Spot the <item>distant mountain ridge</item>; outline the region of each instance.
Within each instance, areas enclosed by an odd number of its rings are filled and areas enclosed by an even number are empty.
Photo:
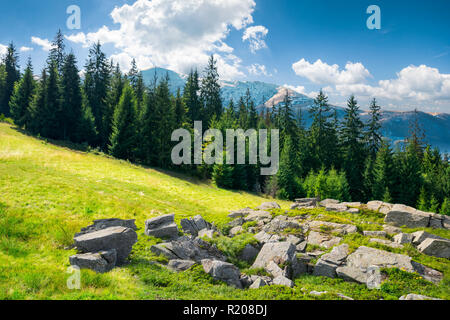
[[[270,107],[278,105],[283,99],[287,89],[292,100],[294,108],[302,111],[304,122],[307,127],[312,123],[308,111],[314,100],[304,95],[282,86],[258,81],[221,81],[222,87],[222,97],[225,107],[232,98],[235,103],[239,101],[240,97],[245,95],[248,88],[250,91],[254,102],[259,108],[266,107]],[[450,153],[450,114],[444,113],[440,113],[432,114],[418,111],[418,115],[420,124],[425,131],[426,138],[426,142],[434,147],[438,147],[443,153]],[[399,112],[382,110],[382,131],[383,135],[391,140],[393,144],[403,141],[408,135],[410,122],[415,114],[411,111],[407,112]],[[175,72],[164,68],[154,68],[142,71],[144,80],[147,85],[151,84],[154,80],[156,75],[158,82],[169,74],[169,85],[172,93],[176,94],[177,90],[183,91],[187,76]],[[337,113],[340,120],[344,117],[344,107],[333,106]],[[361,117],[363,121],[367,121],[369,117],[366,111],[361,111]]]

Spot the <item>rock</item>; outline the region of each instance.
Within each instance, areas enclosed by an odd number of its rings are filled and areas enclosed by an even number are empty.
[[[229,231],[230,236],[233,237],[239,234],[240,232],[241,234],[244,230],[242,226],[238,226],[233,228]]]
[[[324,276],[332,278],[336,278],[336,268],[343,264],[348,255],[349,248],[347,244],[342,245],[334,248],[331,252],[324,255],[318,260],[314,268],[313,274],[317,276]]]
[[[337,296],[345,300],[354,300],[353,298],[346,296],[340,293],[337,293]]]
[[[294,282],[287,278],[282,276],[278,276],[273,280],[273,284],[276,285],[286,286],[292,288],[294,287]]]
[[[204,271],[212,276],[216,280],[222,281],[226,283],[231,286],[233,286],[241,290],[243,287],[240,281],[240,272],[238,268],[232,264],[217,260],[205,259],[201,261]]]
[[[117,251],[114,249],[110,249],[112,250],[93,253],[79,254],[71,256],[69,259],[71,266],[77,266],[81,269],[89,269],[94,271],[98,273],[105,273],[111,271],[115,267],[117,259]]]
[[[247,244],[244,248],[240,254],[240,259],[247,262],[252,263],[255,259],[257,256],[259,252],[255,247],[250,244]]]
[[[258,277],[252,284],[249,288],[252,289],[257,289],[265,286],[268,285],[266,281],[260,277]]]
[[[339,204],[340,202],[340,201],[332,199],[326,199],[322,201],[318,204],[322,207],[326,207],[328,205],[335,204]]]
[[[389,235],[394,235],[402,232],[402,230],[400,228],[388,225],[383,225],[383,230]]]
[[[288,268],[282,269],[272,260],[266,265],[265,270],[275,278],[279,276],[288,277],[289,277],[289,273],[287,269]]]
[[[213,239],[214,237],[214,230],[202,229],[204,230],[199,231],[198,233],[198,237],[202,238],[207,237],[205,238]]]
[[[362,203],[361,205],[361,202],[343,202],[340,204],[345,205],[349,207],[357,208],[361,207]]]
[[[248,215],[253,212],[254,212],[254,210],[249,208],[245,208],[235,211],[231,211],[228,217],[233,219],[235,218],[244,217]]]
[[[443,274],[440,272],[431,268],[425,266],[421,264],[414,261],[411,261],[412,264],[416,272],[421,275],[424,279],[429,281],[437,285],[441,282],[443,278]]]
[[[281,207],[275,202],[266,202],[257,207],[258,210],[265,210],[276,209],[280,209]]]
[[[396,235],[393,237],[394,242],[398,243],[399,244],[405,244],[412,243],[413,239],[414,239],[414,235],[412,234],[405,233],[401,233]]]
[[[367,207],[370,210],[380,212],[384,214],[386,214],[391,210],[393,206],[392,204],[380,201],[370,201],[372,202],[368,202]]]
[[[274,218],[269,224],[265,225],[263,229],[265,232],[272,233],[280,233],[287,229],[301,229],[301,225],[296,221],[292,219],[286,219],[288,218],[283,216],[279,216],[275,218]]]
[[[243,274],[241,274],[240,279],[241,285],[242,283],[243,288],[246,288],[250,287],[250,286],[253,282],[250,276]]]
[[[405,226],[409,228],[425,228],[429,226],[430,220],[430,213],[426,213],[404,205],[396,204],[392,208],[386,215],[385,219],[385,223],[391,224],[398,227]]]
[[[357,214],[360,213],[360,209],[356,208],[349,208],[346,212],[353,214]]]
[[[266,219],[271,220],[272,218],[272,214],[266,211],[255,211],[246,216],[245,219],[246,222],[251,221],[258,221]]]
[[[323,229],[327,229],[331,232],[338,233],[342,235],[344,235],[352,233],[357,233],[357,227],[353,225],[349,224],[341,224],[329,222],[319,221],[310,221],[312,222],[308,222],[308,227],[313,230],[316,231],[323,231]]]
[[[403,245],[388,240],[375,238],[371,238],[369,241],[369,242],[382,244],[388,246],[392,248],[403,248]]]
[[[313,275],[316,276],[323,276],[331,278],[335,278],[336,276],[336,270],[338,266],[332,263],[330,263],[321,259],[319,259],[315,265]]]
[[[324,295],[328,293],[327,291],[320,292],[316,291],[312,291],[308,294],[315,296],[320,296]]]
[[[253,269],[261,268],[265,268],[271,261],[273,261],[280,265],[290,262],[292,262],[295,257],[295,246],[288,242],[277,242],[275,243],[266,243],[261,250],[252,266]]]
[[[227,224],[230,226],[233,227],[242,226],[245,222],[245,221],[242,217],[238,217],[240,218],[235,219]]]
[[[308,244],[322,246],[320,247],[330,248],[338,244],[339,244],[342,239],[342,238],[319,233],[314,231],[311,231],[308,236],[307,241]]]
[[[296,246],[296,251],[299,252],[305,252],[307,244],[307,241],[304,241],[300,243]]]
[[[426,296],[422,295],[414,294],[407,294],[409,295],[399,297],[399,300],[441,300],[443,299],[439,299]]]
[[[325,208],[327,212],[328,211],[340,212],[344,212],[348,210],[349,210],[348,206],[341,204],[327,204]]]
[[[174,220],[174,214],[169,214],[150,219],[145,222],[145,235],[152,236],[158,238],[176,239],[178,236],[178,228]]]
[[[443,218],[442,223],[444,228],[446,229],[450,229],[450,216],[444,215]]]
[[[262,231],[260,232],[253,237],[259,242],[263,244],[273,242],[279,242],[281,238],[277,235],[273,235],[269,234],[264,231]]]
[[[304,240],[296,236],[292,235],[288,235],[287,239],[286,240],[291,243],[295,246],[296,246],[301,242]]]
[[[313,204],[315,207],[320,200],[319,198],[298,198],[300,199],[295,199],[295,203],[302,204]]]
[[[292,204],[290,208],[291,210],[300,209],[312,209],[316,207],[319,200],[318,198],[304,198],[300,199],[297,199],[295,200],[296,202]]]
[[[341,265],[346,259],[349,253],[349,247],[347,244],[343,244],[334,248],[331,252],[324,255],[320,258],[325,261],[336,264],[337,265]]]
[[[419,231],[412,233],[413,237],[414,235],[413,244],[417,246],[427,239],[435,239],[448,240],[446,239],[429,233],[424,231]]]
[[[386,237],[386,235],[387,235],[385,231],[363,231],[363,235],[365,236],[376,237]]]
[[[450,259],[450,241],[446,240],[429,238],[420,243],[420,244],[417,248],[421,253],[436,257]]]
[[[207,242],[199,238],[191,239],[187,237],[181,237],[175,241],[154,245],[150,248],[152,252],[158,255],[162,255],[166,256],[170,260],[191,260],[197,262],[206,259],[226,261],[226,257],[214,246]]]
[[[127,258],[131,251],[133,246],[137,241],[137,235],[135,231],[129,228],[118,226],[120,227],[112,227],[89,233],[80,235],[74,238],[74,246],[83,253],[97,252],[104,251],[108,251],[115,249],[117,253],[117,260],[116,265],[121,265],[125,263]]]
[[[80,233],[75,234],[75,237],[78,236],[92,232],[98,231],[112,227],[117,227],[119,226],[131,229],[136,231],[137,229],[134,219],[126,220],[124,220],[112,218],[113,219],[106,219],[94,220],[94,224],[87,227],[81,229]]]
[[[182,219],[180,222],[182,228],[184,232],[190,234],[194,236],[198,236],[198,234],[200,231],[205,229],[210,230],[212,229],[212,225],[203,219],[203,217],[199,215],[196,216],[190,219]]]
[[[444,216],[439,214],[433,213],[431,213],[430,221],[430,225],[429,225],[431,228],[440,229],[444,228],[443,224]]]
[[[177,272],[180,272],[185,271],[189,269],[194,265],[195,265],[195,261],[189,260],[183,260],[175,259],[169,261],[168,266],[171,269]]]
[[[397,268],[402,269],[408,272],[414,272],[415,270],[409,256],[387,252],[382,250],[361,246],[354,252],[347,257],[346,265],[337,268],[336,272],[338,276],[346,280],[350,280],[366,284],[369,276],[367,272],[369,267],[374,266],[381,268]]]

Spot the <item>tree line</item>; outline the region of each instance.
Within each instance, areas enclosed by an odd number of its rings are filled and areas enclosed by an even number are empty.
[[[156,75],[148,86],[133,60],[131,70],[126,74],[121,71],[120,66],[107,58],[99,42],[91,48],[81,76],[75,55],[66,51],[63,34],[58,31],[44,68],[38,78],[34,74],[31,58],[28,60],[24,72],[20,73],[19,58],[15,46],[11,42],[0,64],[0,114],[13,119],[15,124],[33,134],[45,138],[81,143],[118,158],[145,165],[181,171],[207,179],[211,178],[219,187],[260,192],[276,197],[290,200],[300,197],[334,198],[343,201],[359,201],[380,200],[411,205],[423,210],[450,215],[450,168],[448,158],[437,149],[425,144],[425,136],[416,115],[410,125],[410,134],[404,143],[394,146],[381,135],[381,108],[374,98],[369,107],[370,120],[365,124],[360,117],[360,106],[353,95],[348,100],[343,121],[338,120],[336,110],[330,106],[327,97],[321,90],[308,111],[313,123],[307,128],[304,123],[306,118],[301,109],[295,111],[287,91],[283,102],[277,105],[256,107],[249,91],[237,101],[223,103],[216,61],[212,55],[202,75],[195,69],[189,73],[184,89],[171,94],[168,75],[160,80]],[[175,129],[186,128],[194,136],[193,121],[202,121],[204,129],[212,128],[221,130],[225,136],[225,129],[280,129],[280,169],[274,177],[259,176],[259,165],[190,165],[174,166],[171,161],[171,151],[174,146],[170,136]]]

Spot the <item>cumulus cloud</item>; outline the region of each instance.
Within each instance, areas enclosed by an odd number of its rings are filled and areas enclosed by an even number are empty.
[[[20,52],[26,52],[33,51],[33,48],[24,46],[23,45],[20,49]]]
[[[266,48],[267,48],[267,45],[264,39],[267,35],[269,31],[266,27],[262,26],[251,26],[246,29],[243,35],[242,39],[244,42],[247,41],[249,42],[251,52],[254,53],[259,50]]]
[[[263,75],[266,76],[273,76],[267,70],[266,66],[256,63],[248,67],[247,67],[249,74],[257,76]]]
[[[6,54],[8,46],[1,44],[0,45],[0,56]]]
[[[299,76],[306,78],[316,84],[351,84],[363,82],[369,77],[371,76],[369,71],[360,63],[356,63],[348,62],[343,70],[336,64],[332,65],[322,62],[319,58],[315,63],[311,63],[302,58],[301,60],[293,64],[292,67],[295,73]]]
[[[231,29],[241,30],[253,22],[252,16],[255,5],[254,0],[150,0],[137,0],[132,5],[127,4],[115,8],[111,13],[112,21],[119,26],[114,29],[104,26],[94,33],[79,33],[67,36],[68,40],[88,47],[94,42],[99,41],[104,44],[111,43],[118,50],[112,57],[128,66],[132,58],[136,59],[139,68],[143,69],[154,66],[166,67],[178,72],[186,72],[194,66],[201,67],[206,65],[209,55],[215,53],[218,60],[219,72],[224,78],[231,78],[242,75],[239,59],[232,54],[233,48],[224,43]]]
[[[32,43],[33,43],[39,46],[45,51],[50,51],[53,47],[52,43],[47,39],[42,39],[38,37],[34,37],[34,35],[31,39]]]

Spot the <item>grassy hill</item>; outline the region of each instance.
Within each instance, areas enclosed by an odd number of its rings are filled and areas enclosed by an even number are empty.
[[[199,266],[183,273],[175,274],[155,264],[162,259],[150,253],[150,246],[158,241],[144,235],[144,221],[156,215],[156,211],[163,213],[175,213],[177,222],[182,218],[200,214],[207,220],[222,226],[230,220],[227,216],[229,210],[257,206],[267,200],[259,196],[242,192],[226,191],[188,177],[137,166],[100,155],[75,151],[24,135],[8,124],[0,123],[0,299],[308,299],[317,298],[304,293],[309,290],[326,290],[330,293],[319,298],[338,298],[337,293],[367,299],[394,298],[417,289],[437,297],[449,297],[448,263],[441,259],[418,255],[419,260],[445,272],[446,277],[443,284],[437,287],[418,279],[410,279],[402,274],[393,276],[393,284],[386,290],[369,290],[363,285],[345,282],[340,279],[330,279],[305,275],[296,281],[297,286],[293,289],[275,286],[267,287],[256,290],[237,290],[212,280]],[[66,283],[68,278],[69,256],[76,252],[66,248],[72,244],[73,235],[95,219],[112,218],[136,219],[139,239],[132,252],[130,264],[106,274],[97,274],[86,270],[82,270],[82,290],[68,290]],[[231,249],[247,239],[245,235],[233,243],[223,243],[222,247]],[[279,201],[284,210],[288,208],[289,203]],[[365,241],[358,239],[348,239],[348,241]],[[381,219],[373,215],[374,220]]]

